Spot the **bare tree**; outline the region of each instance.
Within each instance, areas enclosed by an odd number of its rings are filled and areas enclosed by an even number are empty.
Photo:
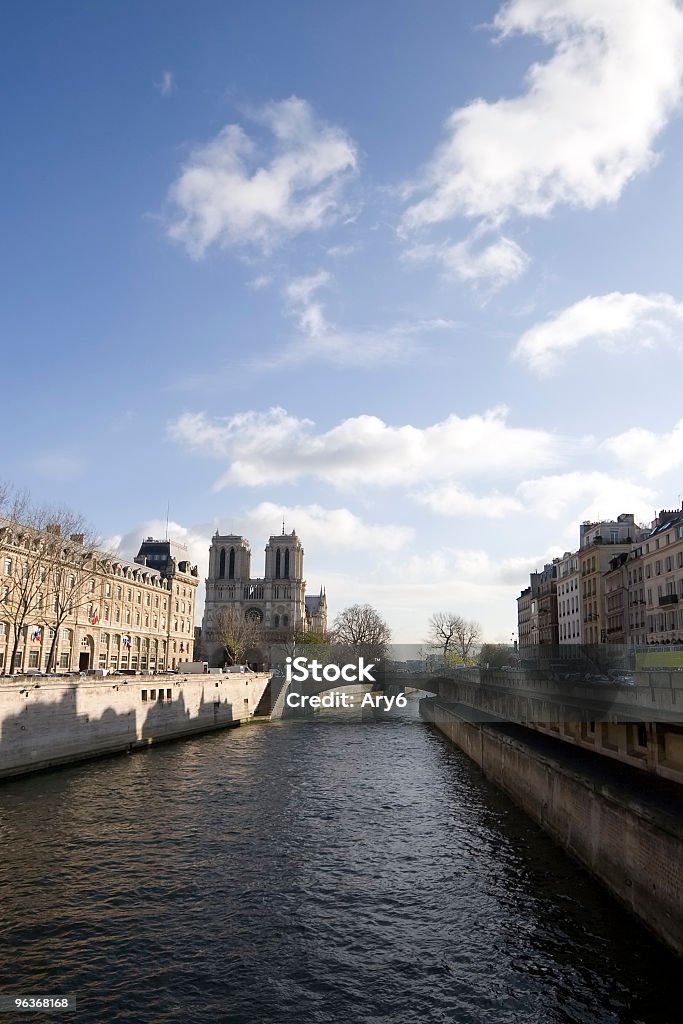
[[[8,668],[11,675],[18,669],[17,657],[22,640],[26,639],[28,626],[39,619],[42,623],[45,611],[45,567],[42,561],[42,554],[45,541],[45,510],[33,507],[27,494],[16,494],[9,496],[5,493],[6,513],[0,526],[0,541],[4,550],[3,580],[0,589],[0,603],[4,617],[8,620],[12,636],[12,649]]]
[[[88,606],[95,622],[99,614],[93,605],[99,558],[105,557],[94,550],[94,537],[86,537],[81,518],[68,510],[33,506],[26,493],[12,493],[4,486],[0,491],[0,499],[4,499],[5,513],[0,521],[0,540],[5,551],[0,599],[4,616],[9,620],[13,642],[9,668],[10,674],[18,670],[17,657],[22,641],[28,639],[28,629],[34,627],[37,638],[47,625],[54,630],[47,666],[48,670],[54,669],[59,630],[68,616],[76,615],[81,607]]]
[[[455,626],[458,616],[449,612],[435,612],[428,621],[429,633],[428,642],[432,647],[440,649],[443,654],[444,665],[447,664],[449,653],[455,645]]]
[[[12,490],[11,485],[4,481],[0,481],[0,517],[4,517],[11,499]]]
[[[96,538],[86,530],[81,517],[66,508],[52,511],[50,521],[46,528],[46,540],[43,557],[48,585],[49,614],[53,635],[47,663],[47,671],[55,671],[59,632],[67,618],[78,617],[80,610],[86,610],[90,623],[95,624],[100,619],[96,593],[97,579],[101,570],[101,564],[110,556],[96,549]]]
[[[350,645],[366,647],[370,649],[378,655],[385,653],[386,647],[391,641],[391,629],[376,609],[369,605],[352,605],[339,613],[334,621],[332,629],[332,636],[335,643],[342,645]]]
[[[444,664],[448,664],[449,655],[456,655],[466,664],[474,647],[481,640],[481,625],[474,620],[467,620],[454,612],[435,612],[429,620],[429,643],[443,652]]]
[[[254,618],[246,616],[236,608],[227,606],[218,608],[213,623],[213,630],[225,648],[231,663],[236,664],[241,664],[247,650],[259,643],[261,630],[259,622]]]

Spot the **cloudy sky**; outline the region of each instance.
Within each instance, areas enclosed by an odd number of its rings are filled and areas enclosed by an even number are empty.
[[[6,7],[3,38],[2,343],[3,476],[42,499],[67,502],[130,555],[147,533],[163,534],[169,505],[171,534],[186,541],[203,574],[210,535],[217,529],[248,535],[257,572],[268,534],[295,529],[304,542],[309,590],[326,585],[332,613],[351,603],[370,601],[386,615],[398,642],[422,641],[431,612],[450,609],[480,620],[491,640],[510,640],[516,627],[515,597],[531,570],[576,545],[578,522],[632,512],[643,522],[683,497],[683,277],[683,10],[675,0],[476,0],[373,0],[372,4],[266,0],[99,4],[32,0]]]

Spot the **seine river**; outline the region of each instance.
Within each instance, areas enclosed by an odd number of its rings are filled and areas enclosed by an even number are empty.
[[[0,987],[4,992],[77,996],[76,1011],[59,1019],[98,1024],[113,1022],[276,1024],[326,1022],[381,1024],[511,1023],[681,1024],[680,965],[480,774],[474,765],[419,719],[413,701],[407,711],[366,723],[322,714],[313,723],[282,723],[237,729],[0,785]],[[55,1020],[47,1014],[10,1015],[2,1020]]]

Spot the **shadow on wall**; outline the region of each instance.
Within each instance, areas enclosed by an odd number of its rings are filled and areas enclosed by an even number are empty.
[[[56,701],[42,701],[36,687],[26,687],[18,692],[20,698],[26,701],[25,705],[18,713],[10,714],[3,718],[0,736],[0,771],[25,764],[29,766],[45,760],[56,759],[73,754],[125,746],[136,739],[136,714],[132,707],[120,714],[112,707],[108,707],[97,717],[78,712],[78,686],[74,685]],[[117,684],[111,689],[118,689],[122,684]]]
[[[207,698],[203,687],[196,716],[192,714],[191,709],[187,707],[182,689],[175,699],[168,699],[172,689],[167,687],[157,688],[152,687],[148,690],[150,697],[140,735],[141,740],[150,740],[179,731],[229,724],[233,721],[233,708],[231,704],[211,696]]]

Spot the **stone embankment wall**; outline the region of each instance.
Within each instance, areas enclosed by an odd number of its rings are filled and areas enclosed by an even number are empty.
[[[436,698],[421,702],[422,714],[484,770],[484,774],[504,791],[552,837],[587,868],[674,951],[683,956],[683,814],[673,792],[676,784],[657,779],[644,780],[636,770],[624,768],[619,788],[609,784],[599,766],[600,755],[587,755],[526,731],[530,742],[525,742],[523,727],[466,722],[467,708],[460,717],[456,708]],[[566,763],[570,754],[576,763]]]
[[[55,681],[45,682],[27,678],[0,685],[0,778],[48,768],[90,757],[144,747],[153,743],[240,724],[252,717],[270,678],[269,674],[186,675],[185,676],[115,677],[89,682]]]
[[[462,704],[504,721],[515,722],[554,736],[564,741],[683,784],[683,672],[636,673],[637,685],[628,687],[566,684],[528,677],[518,673],[492,672],[480,673],[471,670],[435,678],[435,685],[442,700],[454,704]],[[646,723],[646,731],[637,726]]]

